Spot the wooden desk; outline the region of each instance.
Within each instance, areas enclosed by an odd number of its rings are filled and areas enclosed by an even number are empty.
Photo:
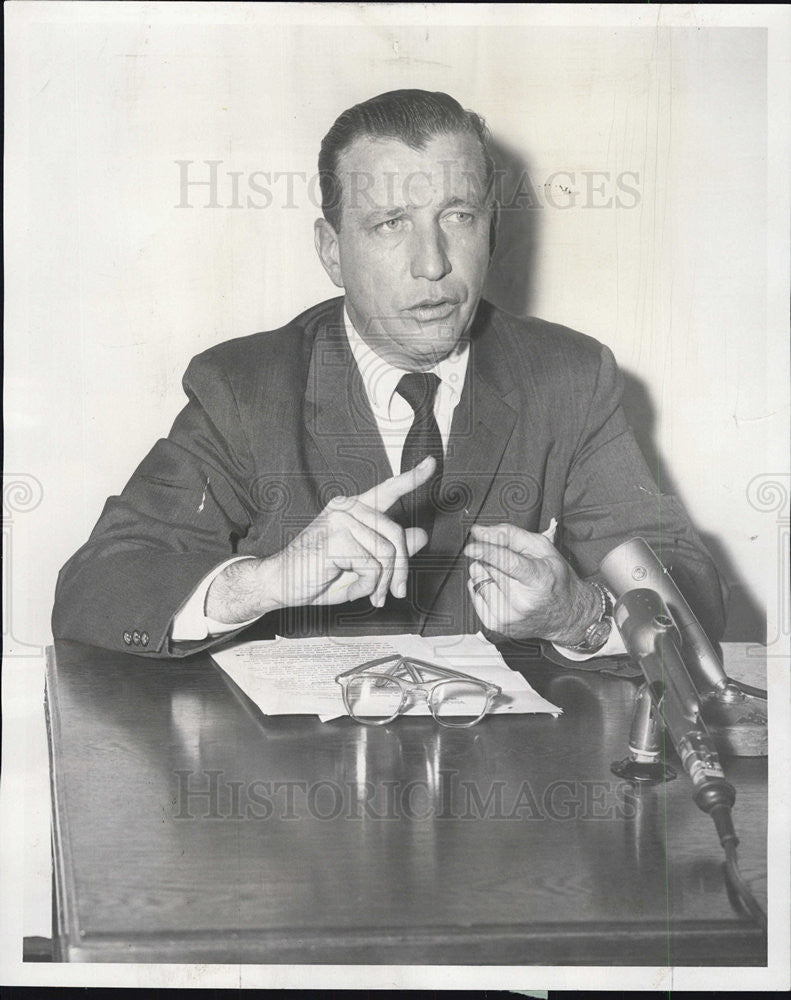
[[[63,642],[49,653],[47,695],[52,780],[56,939],[63,960],[230,963],[765,965],[765,937],[729,903],[714,824],[693,805],[686,776],[636,795],[610,773],[610,763],[625,756],[634,686],[629,680],[561,669],[538,659],[515,662],[540,692],[564,709],[564,716],[491,717],[470,730],[447,730],[424,718],[403,719],[383,728],[358,726],[346,718],[323,724],[313,717],[264,717],[205,655],[177,662],[153,661]],[[729,759],[725,771],[738,790],[734,814],[742,871],[764,906],[766,899],[766,763],[765,759]]]

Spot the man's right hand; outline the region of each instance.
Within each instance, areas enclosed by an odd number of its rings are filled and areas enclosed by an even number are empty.
[[[281,551],[267,558],[241,560],[228,566],[212,583],[207,594],[205,612],[213,620],[230,624],[249,621],[278,608],[312,605],[334,605],[368,596],[375,607],[384,605],[388,590],[396,597],[405,597],[409,558],[427,544],[428,536],[422,528],[403,528],[385,514],[400,499],[430,479],[435,469],[435,458],[428,457],[412,470],[390,478],[358,496],[333,498],[315,519]]]

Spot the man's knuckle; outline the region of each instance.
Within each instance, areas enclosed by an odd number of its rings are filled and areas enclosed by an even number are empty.
[[[395,558],[397,554],[397,547],[390,539],[385,536],[380,536],[379,556],[388,562],[392,562]]]
[[[343,525],[347,523],[349,516],[347,512],[339,507],[332,507],[327,509],[325,517],[326,523],[333,529]]]

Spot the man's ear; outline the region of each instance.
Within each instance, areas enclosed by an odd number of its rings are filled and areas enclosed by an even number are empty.
[[[492,210],[490,222],[489,241],[489,259],[491,263],[496,247],[498,230],[500,219],[500,206],[499,202],[495,200],[492,206]]]
[[[325,218],[318,218],[314,225],[314,239],[316,250],[323,267],[334,284],[338,287],[344,287],[341,271],[338,236],[332,225]]]

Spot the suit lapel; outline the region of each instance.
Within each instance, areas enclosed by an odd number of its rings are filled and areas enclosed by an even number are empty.
[[[339,299],[332,313],[318,328],[312,344],[305,395],[304,416],[306,428],[326,464],[325,474],[329,472],[335,491],[350,495],[361,493],[392,475],[388,458],[356,364],[346,337],[343,316],[343,300]],[[324,504],[331,498],[326,495]]]

